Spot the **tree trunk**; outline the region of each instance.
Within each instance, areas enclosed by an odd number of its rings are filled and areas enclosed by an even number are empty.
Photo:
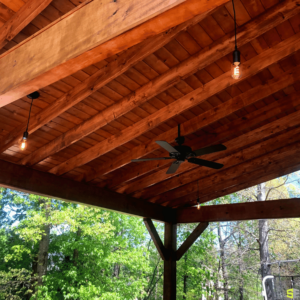
[[[42,285],[43,278],[41,278],[47,274],[48,259],[48,255],[50,239],[50,224],[45,223],[42,227],[43,233],[42,237],[39,243],[38,258],[38,262],[36,268],[38,279],[38,286]],[[44,204],[47,202],[43,200],[39,200],[41,205],[46,205],[45,208],[43,208],[47,211],[45,212],[46,216],[46,222],[50,214],[50,205],[48,204]]]
[[[224,283],[223,282],[224,296],[224,300],[229,300],[228,293],[228,276],[227,269],[225,263],[225,243],[222,237],[220,223],[218,223],[218,234],[220,250],[221,267],[223,279]]]
[[[266,275],[270,275],[270,265],[266,264],[270,262],[270,257],[268,243],[268,221],[264,219],[260,220],[259,221],[259,239],[260,253],[261,269],[261,273],[263,279]],[[260,201],[265,201],[266,199],[266,192],[265,183],[257,185],[257,200]],[[272,296],[272,291],[271,287],[267,282],[266,284],[267,294],[268,300],[273,299]]]
[[[183,279],[183,299],[186,299],[187,287],[187,283],[188,275],[186,273],[186,269],[185,272]],[[187,266],[187,255],[185,255],[185,269]]]
[[[73,265],[76,266],[77,266],[78,261],[79,253],[78,249],[74,249],[73,254]],[[79,227],[76,234],[76,240],[77,242],[80,238],[81,234],[81,230]]]

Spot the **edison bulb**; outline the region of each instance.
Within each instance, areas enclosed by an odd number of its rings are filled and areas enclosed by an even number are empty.
[[[197,204],[197,208],[199,211],[200,207],[200,203]]]
[[[26,149],[27,145],[28,133],[26,130],[23,135],[22,140],[20,142],[20,148],[22,151]]]
[[[231,75],[233,79],[237,79],[236,80],[241,78],[242,76],[242,72],[241,63],[239,62],[235,62],[232,64],[231,71]]]
[[[27,145],[27,140],[26,139],[22,139],[21,141],[20,148],[22,151],[26,149]]]

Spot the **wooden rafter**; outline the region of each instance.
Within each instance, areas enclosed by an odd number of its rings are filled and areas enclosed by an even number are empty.
[[[268,83],[262,86],[261,85],[232,99],[222,104],[211,112],[205,113],[199,117],[200,121],[195,128],[204,128],[203,123],[207,125],[217,121],[237,110],[248,106],[249,104],[253,104],[266,97],[292,84],[294,79],[300,79],[300,70],[295,67],[294,72],[290,71],[277,78],[275,78]],[[141,180],[131,182],[127,184],[124,184],[116,191],[129,194],[135,191],[140,190],[146,187],[167,179],[193,168],[193,165],[186,164],[181,166],[179,170],[174,174],[165,174],[170,164],[164,161],[159,164],[160,170],[154,174],[147,177],[144,176]],[[246,140],[242,138],[250,134],[246,134],[230,142],[225,143],[229,150],[217,155],[219,157],[240,146],[240,143],[236,142],[236,140],[250,144],[251,140],[249,139]],[[296,92],[284,98],[283,108],[287,106],[291,108],[294,102],[295,107],[300,104],[298,92]],[[201,137],[194,140],[189,144],[194,150],[209,145],[209,141]],[[233,126],[222,135],[223,137],[230,136],[242,131],[245,127],[249,127],[249,124],[245,124],[244,127],[239,127]],[[136,175],[136,169],[128,171],[127,177],[133,179]],[[148,170],[153,170],[157,164],[157,162],[152,163],[145,166]],[[281,125],[288,123],[285,118],[274,123],[283,123]],[[138,176],[146,175],[144,174],[148,172],[143,172],[140,167]],[[211,138],[212,142],[217,143],[219,139],[215,137]],[[118,177],[113,179],[115,183],[118,179]],[[276,109],[280,105],[276,102]],[[252,136],[255,138],[262,137],[261,136]],[[273,124],[270,124],[263,127],[271,126]],[[253,121],[259,122],[259,120],[255,119]],[[266,118],[265,113],[262,118]],[[297,125],[297,120],[293,123]],[[160,168],[165,165],[167,166],[164,168]],[[122,179],[122,183],[126,180]]]
[[[1,106],[20,98],[33,91],[39,89],[91,65],[141,42],[147,38],[156,35],[221,5],[229,0],[200,1],[196,0],[172,0],[164,1],[158,0],[146,3],[133,1],[135,5],[131,6],[131,1],[112,1],[106,0],[105,5],[100,1],[94,1],[84,6],[80,6],[50,26],[43,30],[40,34],[2,55],[0,59],[0,68],[6,68],[8,73],[15,60],[19,61],[18,66],[22,66],[23,73],[19,68],[13,69],[11,74],[6,79],[1,78],[0,101]],[[35,49],[36,53],[29,52],[34,59],[28,68],[26,61],[22,65],[19,57],[29,57],[25,50]],[[88,18],[86,23],[91,25],[95,30],[84,31],[76,22],[82,23],[84,18]],[[55,37],[57,32],[68,32],[68,39],[61,35],[62,41]],[[53,42],[50,47],[45,47],[45,38],[48,42],[53,34]],[[105,20],[102,10],[114,17]],[[86,40],[88,35],[91,41],[82,43],[79,34]],[[73,27],[77,30],[77,39],[73,39],[74,33]],[[46,53],[39,48],[54,49]],[[67,46],[64,51],[58,51],[63,45]],[[41,59],[49,62],[46,64],[40,64]],[[37,68],[32,68],[36,63],[42,65]],[[123,34],[117,35],[131,28],[133,28]],[[50,54],[51,60],[45,60]],[[121,18],[122,12],[126,18]],[[127,7],[131,8],[126,13]],[[116,22],[122,22],[118,26]],[[157,13],[159,16],[153,18]],[[109,27],[109,23],[114,25]],[[153,19],[146,22],[149,18]],[[100,14],[100,18],[96,16]]]
[[[265,120],[273,117],[281,113],[281,112],[290,110],[300,105],[300,100],[296,91],[293,94],[271,103],[271,104],[254,111],[246,116],[241,117],[230,123],[230,126],[227,124],[215,129],[214,134],[194,140],[190,141],[189,144],[193,149],[200,149],[200,148],[221,142],[229,137],[233,136],[239,132],[242,132],[259,124]],[[146,186],[157,183],[157,179],[160,175],[161,171],[156,172],[144,178],[138,179],[137,178],[151,172],[153,170],[158,169],[171,163],[164,161],[156,161],[154,162],[146,162],[142,164],[135,164],[130,169],[125,172],[120,169],[117,174],[110,179],[103,182],[101,185],[121,192],[129,193],[129,191],[132,187],[139,188],[140,186]],[[200,123],[197,127],[201,128],[202,124]],[[182,171],[181,167],[178,171]],[[260,96],[260,93],[255,94]],[[172,175],[168,176],[172,178]],[[163,175],[166,176],[165,172]]]
[[[80,85],[60,98],[45,110],[33,117],[29,129],[30,133],[36,130],[92,93],[99,88],[125,71],[134,64],[172,39],[177,33],[198,22],[206,15],[198,17],[179,26],[171,31],[149,40],[133,48],[128,50],[115,61],[104,67]],[[22,160],[21,164],[32,165],[52,154],[59,151],[124,114],[125,113],[143,103],[157,92],[152,82],[150,82],[136,91],[135,93],[124,98],[114,106],[110,107],[68,131],[26,158]],[[298,11],[292,0],[285,5],[280,4],[273,8],[258,19],[241,28],[240,38],[239,42],[241,45],[258,36],[266,31],[270,28],[272,19],[272,27],[283,21],[283,17],[279,17],[281,13],[287,18],[291,17]],[[181,63],[179,67],[173,68],[180,73],[189,72],[192,68],[205,66],[208,62],[208,56],[212,62],[225,54],[224,51],[230,49],[227,45],[232,43],[232,33],[213,44],[214,46],[204,49],[198,54],[186,62]],[[0,147],[0,152],[4,151],[20,139],[24,131],[26,124],[21,125],[1,140]],[[171,69],[167,75],[162,75],[154,81],[160,87],[167,78],[174,85],[174,78],[169,77],[176,75]],[[213,57],[210,53],[216,53]],[[152,93],[147,93],[148,89]]]
[[[99,89],[109,82],[125,72],[135,64],[171,41],[177,34],[191,26],[196,24],[206,17],[208,14],[202,14],[172,29],[157,36],[150,38],[143,42],[127,50],[123,53],[114,61],[108,64],[85,81],[54,102],[53,104],[32,118],[29,129],[30,134],[35,131],[62,113]],[[146,101],[143,97],[138,101],[130,95],[124,98],[116,104],[107,108],[94,116],[63,134],[21,161],[20,163],[28,166],[33,165],[51,155],[61,150],[114,120]],[[27,124],[23,124],[15,130],[7,135],[1,142],[0,151],[8,148],[20,139]]]
[[[214,85],[218,86],[219,91],[227,86],[228,82],[234,83],[230,78],[229,74],[219,78],[217,82],[211,83],[202,88],[196,89],[195,91],[147,118],[128,130],[124,130],[115,140],[113,136],[108,143],[100,143],[62,164],[56,167],[51,171],[55,174],[62,174],[90,161],[101,155],[106,153],[112,149],[117,147],[145,132],[155,127],[159,123],[170,118],[179,113],[198,104],[203,101],[208,97],[218,92],[213,93],[214,88],[209,88]],[[132,101],[138,101],[142,97],[148,99],[154,96],[168,87],[179,81],[181,76],[185,76],[191,71],[205,66],[226,54],[231,50],[228,45],[232,43],[233,39],[231,34],[222,39],[211,46],[204,49],[186,61],[175,67],[146,85],[147,89],[143,87],[139,90],[135,92],[134,97],[130,96],[126,98]],[[269,29],[275,18],[278,22],[282,22],[282,17],[278,18],[278,11],[283,11],[287,16],[293,16],[292,12],[300,8],[294,7],[294,3],[289,3],[287,11],[280,7],[272,9],[255,22],[247,24],[243,31],[240,34],[239,43],[243,44],[256,37]],[[256,70],[252,67],[249,71],[249,77],[252,72],[257,72],[264,68],[265,64],[261,64]],[[86,180],[88,181],[98,176],[98,174],[88,174]],[[265,59],[263,52],[262,55],[262,60],[267,62],[267,67],[271,61]],[[272,56],[274,52],[270,51],[271,52],[264,55]],[[280,58],[275,56],[273,62]],[[189,101],[192,97],[195,101]],[[202,92],[205,87],[206,93]],[[248,62],[249,66],[253,61]],[[291,10],[292,5],[295,9]],[[280,49],[274,49],[275,52]],[[151,126],[148,125],[150,122]]]
[[[300,199],[295,198],[293,199],[285,199],[281,200],[257,202],[233,204],[217,205],[203,206],[199,211],[195,208],[182,208],[177,211],[177,219],[178,223],[210,222],[240,221],[262,219],[300,218]]]
[[[294,136],[295,133],[299,134],[300,130],[297,128],[289,133],[293,136],[289,136],[288,143],[284,143],[285,139],[285,134],[283,134],[270,140],[271,147],[268,153],[254,158],[250,152],[255,146],[247,148],[236,155],[243,155],[247,150],[247,154],[250,159],[243,162],[244,159],[240,159],[241,163],[237,166],[226,169],[201,179],[201,194],[208,194],[214,191],[214,186],[220,184],[222,189],[227,186],[234,185],[241,180],[241,176],[259,169],[262,174],[267,174],[268,167],[272,169],[273,165],[280,169],[280,163],[283,163],[285,157],[293,157],[293,163],[298,165],[299,149],[300,143],[298,138]],[[191,180],[184,185],[153,198],[153,202],[158,203],[169,203],[171,199],[175,199],[197,191],[197,184]],[[193,179],[196,180],[200,179],[200,174],[194,175]],[[257,146],[265,147],[267,143],[262,142]],[[230,156],[226,159],[230,162]],[[280,146],[285,145],[284,148]]]
[[[17,13],[12,16],[0,29],[0,49],[2,48],[10,41],[41,12],[50,4],[52,0],[29,0],[25,5],[21,7],[21,9],[17,11]]]
[[[168,105],[162,109],[137,123],[129,128],[124,129],[121,133],[108,139],[108,141],[101,142],[66,161],[50,170],[50,172],[57,175],[61,175],[98,157],[127,142],[157,126],[160,123],[167,120],[188,109],[202,102],[208,98],[216,94],[226,88],[236,83],[231,77],[230,72],[227,72],[203,86],[197,89],[176,101]],[[260,71],[299,50],[300,46],[298,41],[300,34],[299,33],[283,41],[272,48],[265,51],[256,57],[248,61],[244,64],[245,70],[243,80],[258,73]],[[141,156],[139,151],[130,151],[136,156],[131,158],[138,158],[148,153],[146,152],[151,150],[148,143],[147,147],[143,146],[141,148],[143,153]],[[172,130],[173,134],[166,134],[166,141],[173,141],[177,135],[177,127]],[[99,171],[87,175],[85,180],[89,181],[101,175]],[[160,147],[153,141],[151,145],[152,152]],[[123,165],[130,162],[130,160],[120,164]],[[186,127],[182,126],[183,135]]]
[[[212,187],[209,194],[201,196],[200,202],[203,203],[228,195],[258,184],[263,183],[278,177],[284,176],[297,171],[300,169],[300,163],[298,164],[294,162],[288,161],[279,161],[275,164],[267,167],[263,169],[258,169],[252,172],[243,175],[238,177],[233,180],[232,179],[226,180],[219,184]],[[196,201],[198,194],[197,192],[192,192],[194,193],[188,194],[183,197],[171,200],[165,203],[166,206],[170,206],[175,208],[180,207],[184,207],[195,206],[197,202]]]

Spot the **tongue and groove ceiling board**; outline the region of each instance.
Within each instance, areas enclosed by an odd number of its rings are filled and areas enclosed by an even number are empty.
[[[170,5],[138,26],[133,22],[132,29],[108,40],[103,45],[113,45],[124,38],[129,39],[131,32],[142,32],[142,28],[148,24],[160,24],[161,31],[128,41],[128,48],[115,47],[109,55],[106,47],[103,55],[92,56],[85,49],[78,57],[87,56],[86,60],[75,64],[68,68],[60,62],[50,75],[40,60],[40,70],[44,73],[5,90],[5,94],[14,95],[0,110],[0,159],[32,169],[52,174],[49,178],[58,178],[112,191],[112,195],[127,195],[126,201],[137,199],[155,204],[154,208],[160,206],[174,208],[194,206],[198,195],[197,185],[199,181],[200,201],[204,203],[265,181],[299,170],[300,164],[300,1],[290,0],[235,0],[238,29],[237,41],[244,70],[242,79],[235,81],[230,77],[230,68],[234,46],[234,30],[233,13],[231,1],[212,0],[168,1]],[[47,34],[48,28],[54,28],[60,21],[90,5],[94,1],[52,0],[28,25],[24,25],[0,51],[0,62],[33,41],[41,34]],[[185,144],[195,149],[221,143],[226,146],[228,150],[200,157],[224,164],[221,170],[214,170],[186,163],[181,164],[176,174],[165,174],[172,163],[168,160],[132,163],[131,159],[159,157],[168,155],[154,141],[163,140],[175,145],[178,124],[181,124],[181,134],[187,138]],[[0,26],[4,26],[18,14],[26,20],[24,7],[31,0],[0,0]],[[30,103],[25,93],[38,85],[41,96],[33,102],[29,131],[28,147],[22,152],[18,144],[26,127]],[[185,15],[175,24],[176,18],[165,21],[172,11]],[[197,3],[203,3],[197,14],[190,14],[187,10]],[[1,71],[5,77],[5,68]],[[20,91],[21,97],[15,97]]]

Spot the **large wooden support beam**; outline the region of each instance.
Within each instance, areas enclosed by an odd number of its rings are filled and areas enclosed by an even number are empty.
[[[59,20],[45,28],[32,38],[28,39],[10,51],[2,55],[0,61],[0,69],[6,69],[7,76],[0,78],[0,107],[34,91],[72,74],[88,66],[129,48],[141,42],[147,38],[161,33],[198,15],[206,12],[223,4],[229,0],[216,0],[212,1],[202,0],[166,0],[143,1],[128,0],[112,1],[108,0],[102,1],[96,0],[79,6]],[[85,24],[85,26],[78,26],[78,24]]]
[[[300,199],[296,198],[291,199],[286,199],[269,201],[233,204],[202,206],[200,210],[194,207],[192,208],[183,208],[177,210],[177,223],[183,223],[208,222],[218,222],[241,221],[263,219],[272,219],[295,218],[300,218]]]
[[[111,191],[83,183],[79,183],[71,180],[55,176],[51,174],[38,171],[21,166],[8,162],[0,160],[0,186],[1,186],[49,197],[61,199],[67,201],[99,207],[137,216],[151,218],[160,221],[174,221],[174,210],[146,202]]]
[[[162,260],[166,260],[168,258],[168,254],[165,247],[164,246],[156,229],[151,219],[149,218],[144,218],[144,222],[147,229],[162,259]]]
[[[177,224],[171,223],[165,223],[165,236],[164,243],[166,250],[168,253],[168,258],[164,262],[164,276],[163,297],[164,300],[176,300],[176,259],[177,237]]]
[[[29,0],[21,9],[17,11],[17,13],[12,16],[0,29],[0,50],[10,41],[24,28],[39,14],[50,4],[52,0]]]
[[[91,118],[73,128],[36,151],[22,161],[21,164],[32,165],[59,151],[86,136],[129,111],[140,105],[167,88],[169,85],[173,85],[186,75],[194,70],[203,68],[216,60],[229,53],[232,49],[228,46],[233,40],[233,32],[223,37],[190,58],[182,62],[165,73],[159,76],[154,80],[141,87],[114,105],[97,114]],[[296,5],[293,0],[288,0],[287,3],[277,5],[255,20],[240,28],[238,37],[240,46],[259,36],[268,30],[271,26],[275,26],[297,13],[300,9]],[[72,97],[72,101],[68,101],[66,106],[66,101],[57,100],[56,102],[60,103],[60,108],[51,111],[51,115],[41,112],[45,117],[36,116],[32,119],[30,127],[30,132],[36,130],[54,118],[53,112],[57,115],[66,110],[72,103],[76,103],[85,96],[91,93],[91,88],[84,84],[84,91]],[[149,40],[146,45],[136,52],[133,48],[125,58],[121,60],[121,68],[125,71],[125,66],[134,61],[142,58],[142,55],[145,50],[154,52],[158,46],[162,44],[161,40],[157,37],[157,41],[153,40]],[[10,133],[3,139],[5,142],[5,148],[0,145],[0,151],[3,151],[18,140],[23,135],[25,124],[18,131],[18,135],[14,134],[17,132]],[[107,77],[112,79],[119,75],[115,65],[109,77],[110,72],[100,78],[97,83],[92,83],[95,91],[108,81],[103,79]],[[208,13],[188,21],[193,23],[198,21],[199,23]],[[165,34],[164,39],[166,43],[172,36],[172,32]],[[186,23],[179,26],[182,30],[186,27]]]
[[[176,252],[176,259],[177,261],[181,259],[181,258],[188,250],[209,225],[209,223],[205,222],[203,223],[199,223],[197,226],[194,230],[183,243]]]

